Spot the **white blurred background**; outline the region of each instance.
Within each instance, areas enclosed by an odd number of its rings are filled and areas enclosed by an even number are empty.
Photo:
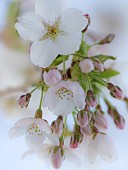
[[[5,0],[0,0],[0,81],[0,129],[0,170],[36,170],[34,169],[43,170],[41,169],[48,170],[52,169],[50,164],[45,164],[45,160],[39,160],[35,154],[22,160],[21,158],[24,152],[28,149],[26,145],[23,137],[13,140],[9,139],[8,134],[9,129],[12,127],[14,122],[18,119],[24,116],[28,116],[33,115],[36,109],[36,103],[38,96],[38,91],[34,96],[32,101],[33,105],[30,104],[29,108],[27,110],[23,109],[19,109],[16,102],[19,96],[32,84],[38,81],[40,77],[40,70],[36,68],[30,63],[28,49],[29,47],[27,43],[20,39],[14,29],[14,24],[16,20],[15,16],[18,14],[20,15],[29,10],[34,10],[34,0],[17,0],[13,1]],[[98,48],[97,53],[101,50],[107,54],[117,56],[117,60],[113,67],[122,73],[120,75],[112,79],[112,81],[120,86],[124,91],[126,96],[128,97],[128,0],[62,0],[62,7],[75,7],[80,9],[84,12],[90,14],[91,18],[91,25],[88,32],[89,42],[94,41],[103,37],[110,33],[116,34],[116,38],[110,45],[106,45],[103,49]],[[127,170],[128,164],[128,121],[128,111],[123,103],[116,100],[116,101],[111,99],[112,103],[117,107],[119,112],[125,117],[126,121],[126,126],[124,130],[118,130],[115,126],[110,118],[108,116],[109,122],[109,127],[108,132],[113,139],[118,152],[119,157],[117,161],[110,164],[104,163],[98,158],[95,165],[91,166],[86,161],[78,166],[65,160],[61,170],[73,168],[75,170],[79,169],[84,170],[88,169],[91,170]],[[19,4],[15,6],[17,2]]]

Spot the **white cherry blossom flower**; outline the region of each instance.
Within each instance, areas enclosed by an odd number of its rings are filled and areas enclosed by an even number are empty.
[[[49,66],[58,55],[59,54],[65,55],[70,54],[78,50],[81,42],[81,31],[85,28],[87,24],[87,20],[83,15],[82,11],[81,11],[77,9],[67,9],[61,13],[58,0],[37,0],[35,4],[35,13],[33,12],[29,12],[27,13],[23,16],[18,19],[19,22],[16,23],[16,28],[20,36],[26,40],[34,42],[33,43],[31,47],[30,56],[32,63],[41,67],[45,68]]]
[[[40,148],[42,145],[45,139],[47,134],[51,134],[52,132],[52,130],[51,130],[49,125],[48,125],[47,121],[44,120],[39,118],[38,119],[34,118],[24,118],[20,120],[16,123],[15,122],[15,126],[10,129],[9,133],[9,137],[12,138],[18,137],[24,135],[25,135],[26,142],[29,147],[35,150]]]
[[[55,85],[50,87],[46,93],[44,97],[43,107],[48,107],[50,111],[51,111],[58,116],[60,115],[65,116],[66,116],[71,113],[74,109],[76,107],[80,109],[80,110],[84,109],[85,105],[85,93],[81,86],[76,82],[68,81],[61,81]]]
[[[42,147],[38,150],[34,150],[34,151],[31,149],[25,152],[22,157],[23,158],[32,154],[37,154],[41,160],[42,161],[48,162],[46,163],[49,164],[49,158],[50,160],[50,161],[53,167],[56,169],[60,168],[64,160],[71,162],[73,161],[74,163],[79,164],[81,162],[82,156],[79,151],[72,149],[68,146],[67,145],[61,146],[60,145],[59,139],[57,135],[55,133],[51,133],[53,134],[47,136],[49,140],[48,142],[47,140],[47,144],[42,144]],[[56,150],[56,152],[54,152],[52,151]],[[62,153],[60,152],[61,150],[62,152]]]
[[[97,156],[99,155],[104,161],[108,162],[112,162],[116,160],[118,156],[117,157],[117,152],[114,147],[112,140],[108,135],[102,134],[96,134],[98,135],[94,138],[96,139],[91,139],[90,143],[88,147],[88,149],[87,156],[90,163],[92,164],[94,163]]]

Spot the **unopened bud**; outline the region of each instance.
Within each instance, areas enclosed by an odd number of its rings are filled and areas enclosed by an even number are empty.
[[[60,168],[64,159],[64,150],[58,146],[56,146],[52,148],[51,151],[50,155],[51,157],[51,163],[53,167],[53,168],[58,169]]]
[[[95,69],[101,72],[105,71],[104,70],[103,64],[99,61],[100,62],[96,61],[93,61],[93,62]]]
[[[111,96],[113,96],[113,97],[118,99],[121,100],[124,98],[123,92],[122,91],[118,86],[114,86],[112,83],[109,83],[108,82],[107,87],[110,91]]]
[[[88,73],[92,71],[93,69],[94,71],[94,66],[91,60],[89,59],[85,59],[81,61],[80,61],[79,65],[81,72],[86,73]]]
[[[62,116],[58,116],[58,118],[54,121],[52,122],[51,127],[54,132],[59,136],[62,134],[64,126],[63,119],[63,117]]]
[[[107,119],[104,115],[102,111],[103,110],[97,109],[93,116],[93,119],[99,127],[104,128],[102,129],[107,129],[108,128],[108,124]]]
[[[110,34],[108,35],[102,40],[97,44],[101,45],[105,44],[110,43],[114,40],[115,36],[114,34]]]
[[[44,71],[43,76],[44,81],[47,85],[51,86],[56,84],[57,83],[61,80],[61,75],[59,71],[54,69],[49,70],[48,72]]]
[[[90,125],[88,124],[87,126],[83,127],[81,127],[81,130],[82,134],[90,136],[92,136],[92,131]]]
[[[78,146],[83,140],[83,134],[80,132],[75,132],[73,133],[72,133],[70,141],[70,148],[76,149]]]
[[[29,106],[28,105],[31,97],[31,93],[27,93],[26,95],[22,95],[18,101],[18,104],[21,108]]]
[[[77,122],[79,126],[84,127],[89,123],[91,119],[91,115],[89,114],[90,113],[85,110],[83,110],[81,111],[77,114]]]
[[[94,108],[95,106],[96,108],[97,102],[96,97],[93,91],[92,90],[88,90],[87,92],[86,101],[88,105]]]
[[[123,116],[121,115],[117,115],[119,116],[115,117],[114,121],[118,129],[124,129],[125,125],[125,120]]]

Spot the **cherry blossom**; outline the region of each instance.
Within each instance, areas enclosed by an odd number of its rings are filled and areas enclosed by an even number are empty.
[[[112,162],[116,160],[118,156],[117,157],[117,153],[115,149],[112,141],[110,137],[109,136],[105,134],[99,134],[101,133],[97,134],[95,138],[93,139],[91,139],[90,143],[89,143],[87,155],[89,161],[92,165],[95,161],[97,156],[99,155],[104,161],[108,162]]]
[[[58,55],[59,54],[65,55],[73,53],[79,50],[79,48],[81,41],[81,31],[85,28],[87,24],[87,20],[83,15],[82,11],[77,9],[71,8],[72,9],[67,9],[61,13],[59,4],[57,0],[37,0],[35,4],[35,13],[33,12],[29,12],[24,15],[17,20],[20,21],[16,23],[16,28],[20,36],[24,39],[33,42],[30,52],[30,56],[32,63],[41,67],[45,68],[49,66]]]
[[[85,106],[85,93],[81,86],[76,82],[74,82],[67,80],[69,81],[62,81],[53,86],[50,87],[46,93],[44,97],[43,107],[48,107],[50,111],[51,111],[58,116],[60,115],[65,116],[66,116],[71,113],[74,109],[76,107],[82,110]]]
[[[42,144],[44,141],[46,137],[46,134],[51,134],[52,132],[52,130],[51,130],[49,125],[48,125],[47,121],[39,118],[38,119],[34,118],[24,118],[15,123],[15,126],[10,129],[9,133],[9,137],[12,138],[18,137],[24,135],[25,135],[26,142],[29,147],[36,150],[37,149],[39,149],[42,145]]]

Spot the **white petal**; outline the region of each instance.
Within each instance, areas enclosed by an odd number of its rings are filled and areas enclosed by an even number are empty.
[[[94,148],[92,142],[93,142],[92,140],[88,147],[88,151],[87,156],[88,160],[92,165],[94,163],[97,156],[97,152]]]
[[[61,115],[67,117],[65,116],[69,116],[67,115],[73,112],[71,111],[73,111],[75,107],[74,102],[66,99],[62,99],[61,101],[61,98],[58,104],[55,108],[55,109],[52,110],[53,113],[58,116]]]
[[[47,121],[44,120],[39,118],[40,119],[35,119],[35,122],[41,131],[47,134],[51,134],[52,132],[52,131]]]
[[[52,135],[47,135],[48,138],[51,142],[53,146],[59,146],[59,140],[58,136],[54,133],[50,134]]]
[[[33,123],[34,122],[34,118],[30,118],[32,117],[28,118],[24,118],[15,123],[15,126],[18,127],[26,127]]]
[[[64,147],[65,155],[66,160],[70,162],[71,164],[73,161],[74,164],[79,165],[81,164],[82,157],[81,153],[74,149],[72,149],[67,146]]]
[[[73,86],[73,90],[74,98],[75,106],[80,109],[81,109],[81,110],[85,108],[85,93],[81,86],[77,83],[75,83],[77,84]]]
[[[98,140],[97,138],[98,141],[99,139],[99,143],[98,147],[99,145],[98,151],[102,159],[107,162],[111,162],[115,161],[118,157],[118,155],[116,149],[115,149],[111,138],[107,135],[104,135],[101,134],[97,135]]]
[[[58,36],[55,41],[56,45],[57,47],[58,45],[59,54],[66,55],[74,53],[74,52],[79,50],[79,47],[81,43],[81,34],[63,33],[65,34],[58,35]]]
[[[40,39],[43,35],[43,25],[40,21],[38,16],[33,12],[29,12],[27,13],[23,16],[19,18],[19,22],[16,23],[15,26],[19,34],[23,39],[31,41],[35,41]]]
[[[63,30],[67,32],[76,33],[80,32],[85,29],[85,26],[86,28],[88,22],[86,18],[83,15],[82,11],[81,11],[77,9],[68,9],[64,11],[61,16],[62,27],[62,31]]]
[[[26,134],[25,137],[27,145],[32,149],[37,150],[41,148],[46,137],[46,134],[43,133],[43,135],[39,135],[36,133],[32,134]]]
[[[56,92],[59,87],[57,86],[52,86],[52,88],[51,86],[45,94],[43,103],[43,107],[48,107],[50,111],[54,109],[57,105],[59,103],[59,99],[57,95],[56,96]]]
[[[58,54],[58,52],[56,48],[55,44],[52,40],[46,39],[46,40],[35,42],[33,43],[31,47],[30,56],[31,60],[34,65],[37,65],[43,68],[45,68],[49,66],[57,56]]]
[[[9,133],[9,137],[12,138],[19,137],[25,134],[26,133],[26,129],[24,128],[14,127],[10,129]]]
[[[27,157],[32,155],[35,154],[34,150],[28,149],[30,150],[28,150],[25,152],[23,154],[21,158],[24,159]]]
[[[35,12],[41,16],[44,20],[46,22],[50,21],[53,22],[60,16],[60,7],[58,2],[60,1],[54,0],[37,0],[35,4]]]

